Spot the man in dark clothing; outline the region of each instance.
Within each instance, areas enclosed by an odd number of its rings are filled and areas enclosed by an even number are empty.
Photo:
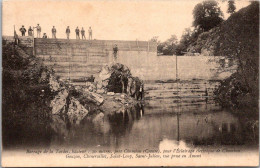
[[[76,35],[76,39],[80,39],[79,34],[80,31],[78,27],[75,29]]]
[[[67,39],[69,39],[70,31],[69,25],[68,27],[67,25],[66,31]]]
[[[136,93],[138,93],[137,95],[137,99],[138,101],[140,97],[140,100],[143,100],[144,96],[144,85],[142,81],[139,89],[139,92]]]
[[[33,34],[33,28],[32,30],[31,25],[28,30],[28,36],[32,36]]]
[[[18,40],[18,35],[14,29],[14,34],[15,44],[18,45],[19,39]]]
[[[83,27],[82,28],[81,32],[82,38],[83,40],[83,38],[86,39],[85,35],[85,31]]]
[[[117,44],[115,44],[115,46],[113,48],[114,61],[115,63],[117,59],[117,55],[118,49]]]
[[[26,28],[25,30],[24,25],[22,25],[22,28],[21,26],[20,30],[22,34],[22,36],[25,36]]]
[[[55,38],[56,40],[56,30],[55,26],[53,26],[52,31],[52,38]]]

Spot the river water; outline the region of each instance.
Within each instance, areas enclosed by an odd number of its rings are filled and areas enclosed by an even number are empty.
[[[4,134],[4,149],[14,150],[32,148],[57,148],[106,149],[115,150],[124,149],[134,150],[157,149],[178,148],[193,149],[198,148],[205,149],[230,148],[252,150],[257,150],[258,146],[258,133],[247,126],[245,118],[236,115],[231,111],[223,109],[214,100],[213,91],[219,84],[217,80],[203,79],[193,79],[189,78],[188,80],[180,80],[179,82],[165,83],[148,80],[145,84],[145,100],[131,107],[112,114],[100,113],[93,116],[84,118],[79,125],[70,124],[66,117],[55,115],[51,117],[51,122],[35,118],[22,118],[14,123],[3,129]],[[164,77],[159,80],[174,79],[165,77],[164,72],[160,73]]]
[[[14,123],[4,134],[7,139],[4,139],[4,147],[11,149],[21,149],[29,147],[44,147],[55,148],[59,147],[70,148],[86,148],[109,149],[113,150],[118,149],[158,149],[167,142],[175,146],[177,142],[181,142],[191,147],[218,147],[224,145],[230,145],[234,147],[241,147],[246,146],[257,147],[257,133],[253,134],[246,129],[244,120],[233,114],[230,111],[224,110],[217,104],[213,100],[212,93],[213,89],[217,86],[217,82],[210,82],[202,80],[197,80],[193,81],[187,81],[179,82],[177,88],[177,83],[146,83],[145,101],[134,106],[113,114],[104,115],[100,113],[93,116],[84,118],[79,125],[70,124],[66,117],[53,115],[50,123],[35,119],[22,118],[21,121]]]

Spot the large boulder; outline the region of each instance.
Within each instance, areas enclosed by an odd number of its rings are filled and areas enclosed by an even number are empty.
[[[82,89],[81,92],[82,92],[81,97],[88,100],[89,101],[94,103],[99,106],[100,105],[104,102],[104,99],[102,95],[101,97],[101,95],[97,93],[91,92],[87,89]]]
[[[57,114],[64,113],[65,111],[65,106],[67,101],[66,100],[68,96],[68,91],[65,89],[62,90],[56,95],[52,101],[51,100],[50,106],[52,109],[52,114]]]

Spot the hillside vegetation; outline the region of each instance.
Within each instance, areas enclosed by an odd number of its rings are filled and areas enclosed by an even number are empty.
[[[189,48],[190,50],[194,50],[204,55],[226,56],[230,59],[234,60],[238,63],[238,67],[237,72],[230,77],[223,81],[220,86],[216,91],[217,99],[223,106],[240,108],[243,107],[258,108],[258,83],[259,51],[259,2],[252,2],[249,6],[244,8],[233,14],[225,21],[219,26],[207,32],[200,34],[196,42],[193,43]]]

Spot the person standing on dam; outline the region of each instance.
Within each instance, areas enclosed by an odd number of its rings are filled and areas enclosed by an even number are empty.
[[[25,36],[26,29],[25,29],[23,24],[21,28],[20,27],[20,31],[23,37],[24,36]]]
[[[41,36],[41,27],[38,23],[36,27],[37,31],[37,38],[40,38]]]
[[[92,30],[90,26],[88,31],[89,33],[89,40],[92,40]]]
[[[28,30],[28,36],[33,36],[33,28],[32,30],[31,25]]]
[[[55,38],[56,40],[56,30],[55,26],[53,26],[52,31],[52,38]]]
[[[79,34],[80,31],[78,27],[75,29],[76,35],[76,39],[80,39]]]
[[[85,31],[83,27],[82,28],[81,32],[82,38],[83,40],[83,38],[86,39],[85,35]]]
[[[67,39],[69,39],[70,31],[69,25],[68,27],[67,25],[66,31]]]
[[[113,62],[116,63],[117,59],[117,56],[118,48],[116,43],[113,48],[113,52],[114,58]]]

